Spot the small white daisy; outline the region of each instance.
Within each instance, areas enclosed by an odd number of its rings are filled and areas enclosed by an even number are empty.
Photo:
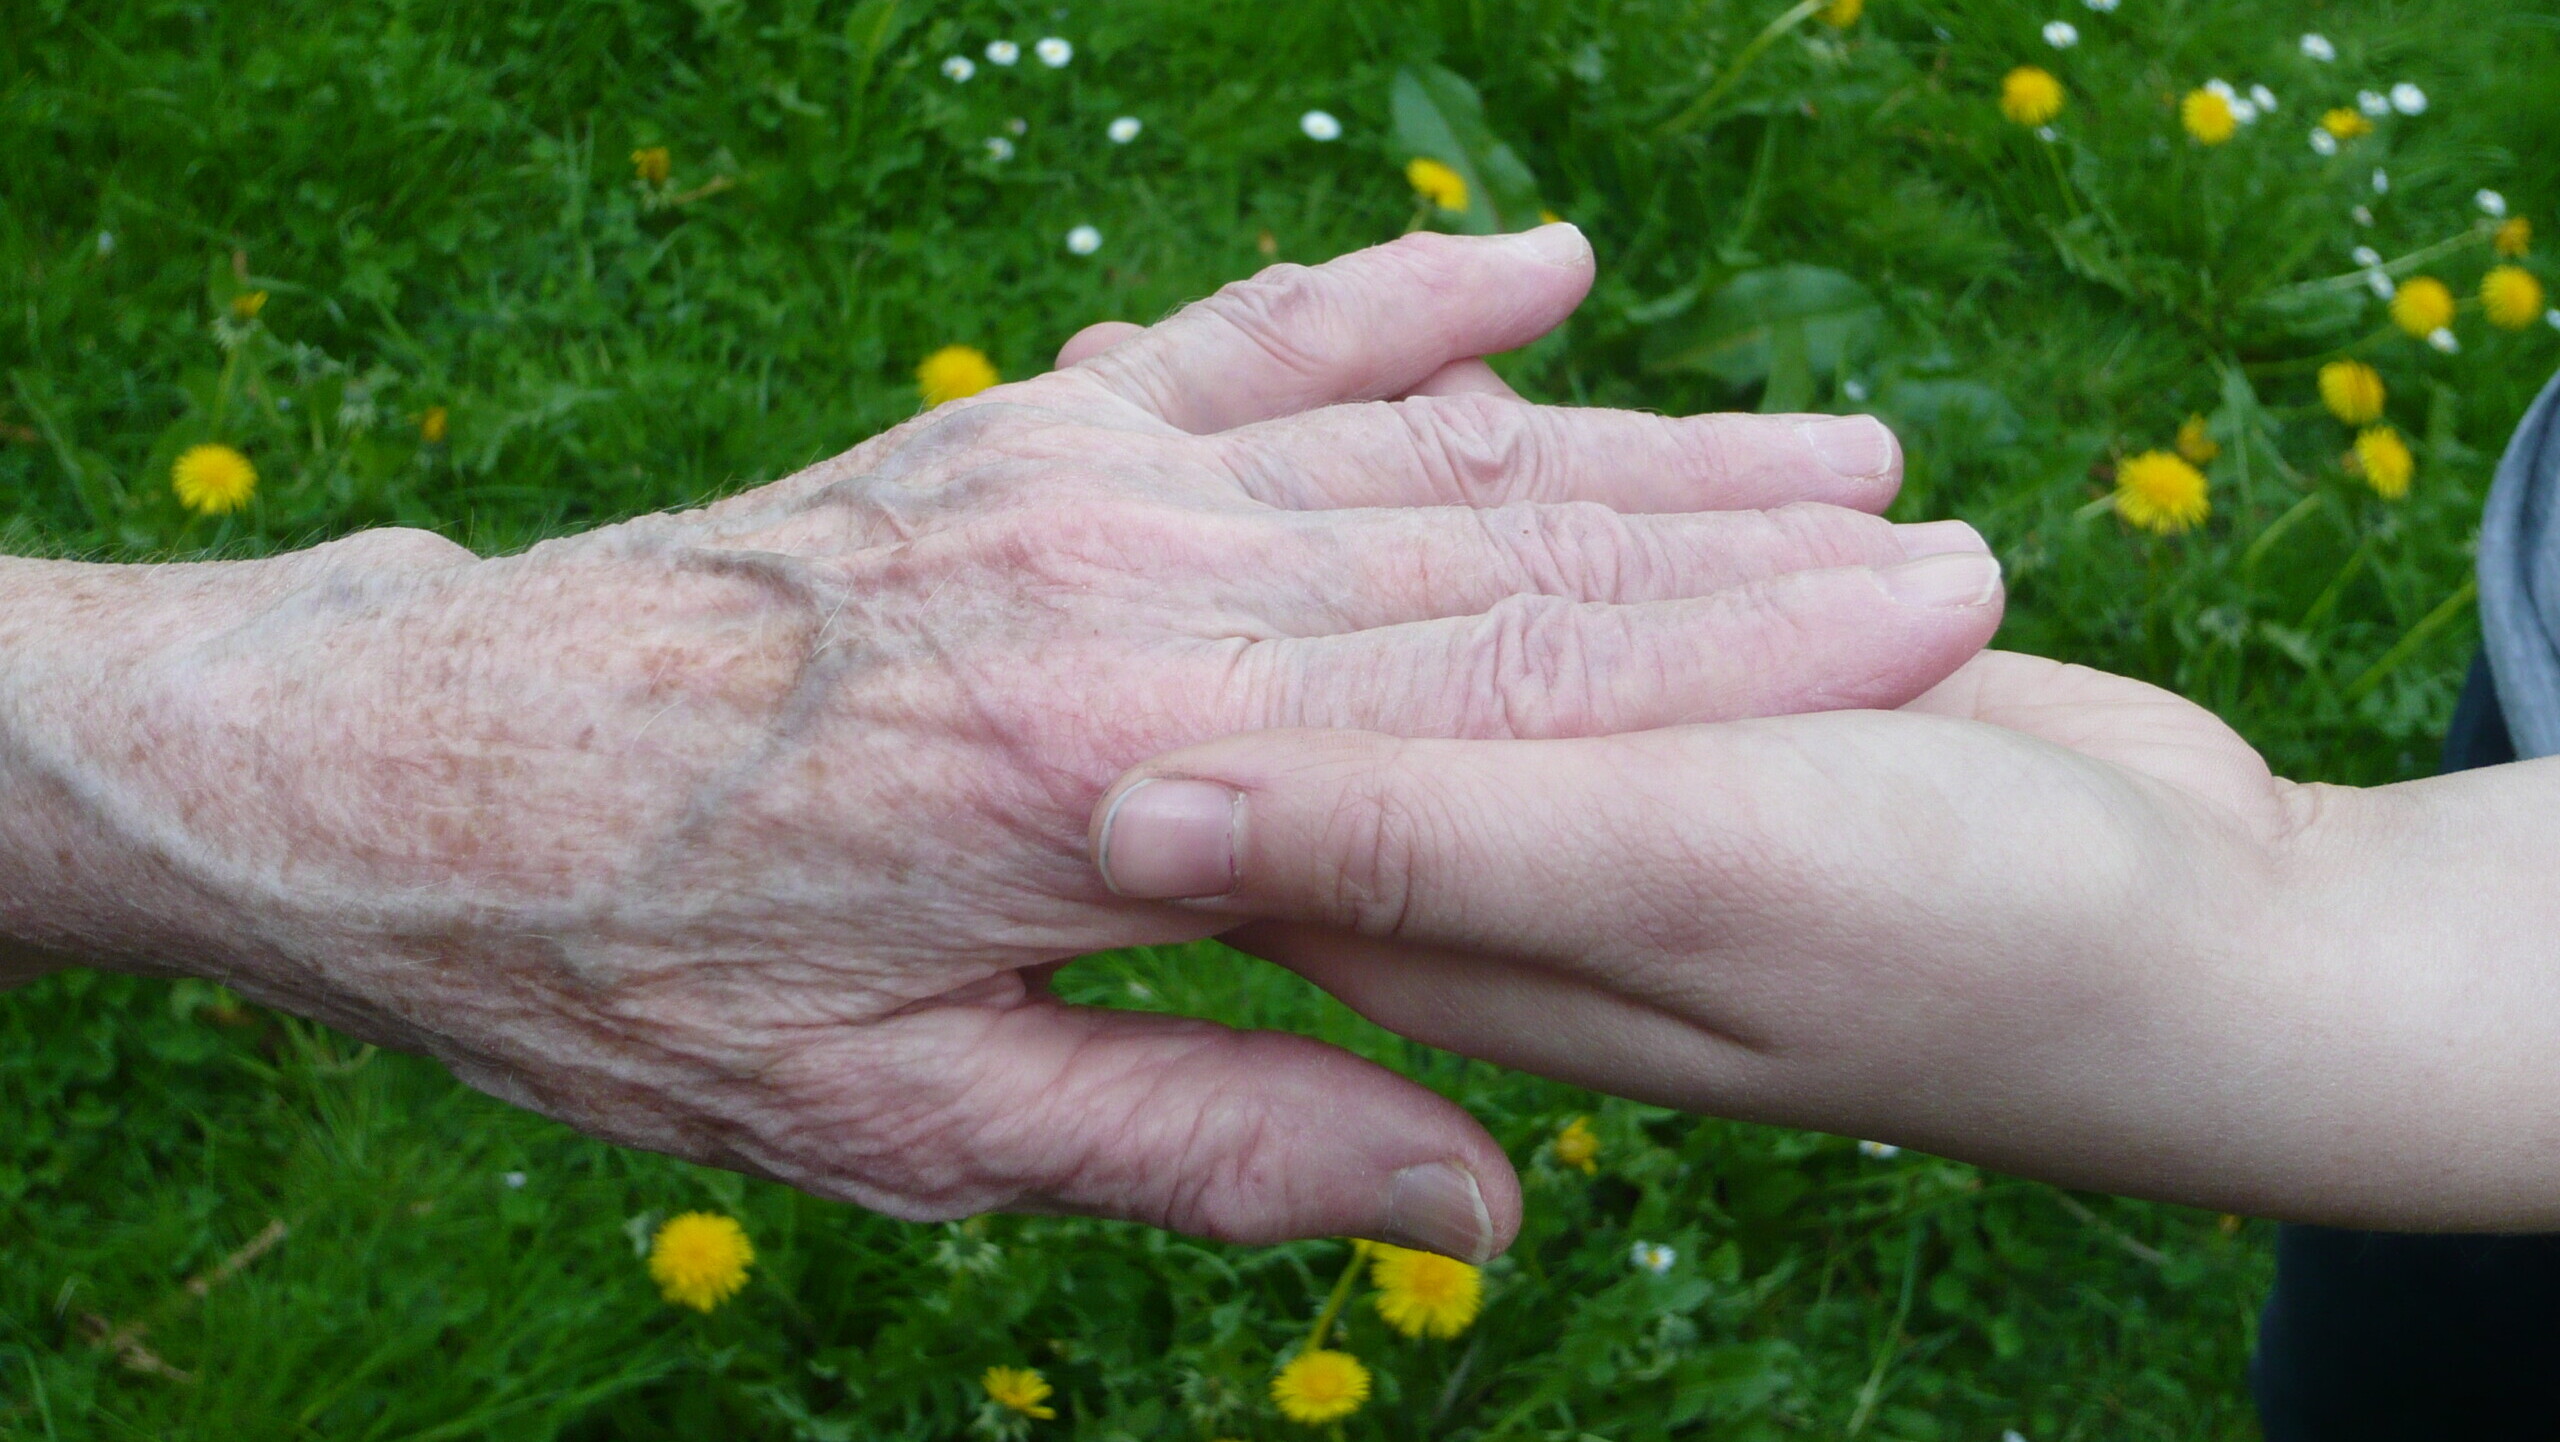
[[[1857,1145],[1861,1154],[1872,1159],[1887,1160],[1899,1155],[1901,1148],[1897,1145],[1869,1140],[1862,1140]]]
[[[501,1181],[504,1186],[512,1190],[519,1190],[525,1187],[528,1181],[528,1174],[522,1171],[510,1171],[502,1174]]]
[[[2083,0],[2087,8],[2093,12],[2104,13],[2113,13],[2117,8],[2118,0]]]
[[[1138,136],[1142,129],[1142,122],[1134,116],[1121,116],[1110,122],[1106,130],[1107,137],[1115,144],[1128,144]]]
[[[2267,85],[2260,83],[2251,85],[2249,92],[2250,101],[2263,113],[2272,113],[2279,109],[2277,98]]]
[[[1025,118],[1017,116],[1008,119],[1006,123],[1006,129],[1011,136],[1020,137],[1026,135],[1028,128],[1028,122]]]
[[[1863,403],[1869,399],[1871,392],[1869,386],[1861,380],[1851,378],[1842,383],[1842,394],[1853,403]]]
[[[102,258],[113,256],[117,248],[117,241],[112,232],[102,231],[97,234],[95,245],[96,253]]]
[[[2375,224],[2374,214],[2369,207],[2362,205],[2351,208],[2350,217],[2358,226],[2371,227]]]
[[[1000,136],[994,136],[985,138],[983,145],[991,159],[1000,162],[1010,160],[1015,155],[1015,147],[1010,139]]]
[[[2324,35],[2315,32],[2304,34],[2300,40],[2300,50],[2304,56],[2320,63],[2330,63],[2335,61],[2337,54],[2335,47]]]
[[[2227,102],[2236,102],[2239,94],[2230,83],[2218,77],[2208,80],[2202,88],[2210,93],[2218,96]]]
[[[2393,109],[2406,116],[2414,116],[2424,113],[2428,107],[2428,98],[2421,88],[2409,82],[2402,82],[2393,86],[2389,96],[2389,103]]]
[[[2358,93],[2357,104],[2360,111],[2368,117],[2378,118],[2390,114],[2391,107],[2389,98],[2377,91],[2365,90]]]
[[[2044,143],[2051,144],[2058,142],[2059,136],[2058,130],[2050,125],[2038,127],[2034,132],[2035,136]]]
[[[1072,60],[1074,51],[1071,43],[1061,37],[1052,36],[1043,38],[1034,45],[1034,54],[1045,65],[1053,69],[1065,67]]]
[[[965,83],[972,79],[976,72],[976,63],[964,56],[954,55],[945,59],[940,66],[941,73],[956,83]]]
[[[2504,218],[2508,213],[2508,204],[2504,196],[2498,191],[2484,188],[2475,194],[2475,203],[2484,214],[2493,218]]]
[[[2315,153],[2325,157],[2337,155],[2339,148],[2339,143],[2334,135],[2323,127],[2314,127],[2309,134],[2309,142]]]
[[[2377,298],[2387,301],[2395,297],[2397,292],[2396,282],[2383,270],[2375,269],[2367,272],[2365,278],[2368,287]]]
[[[1064,242],[1070,253],[1080,256],[1093,255],[1102,245],[1102,236],[1098,229],[1090,224],[1076,226],[1068,232]]]
[[[2371,186],[2376,194],[2387,194],[2390,189],[2390,181],[2387,171],[2381,168],[2376,168],[2373,172],[2371,179]]]
[[[983,54],[988,61],[999,66],[1011,66],[1017,63],[1021,54],[1019,45],[1009,40],[998,40],[988,43]]]
[[[2233,98],[2227,101],[2233,119],[2238,124],[2246,126],[2253,123],[2259,116],[2258,108],[2251,100],[2244,98]]]
[[[1677,1261],[1676,1250],[1665,1244],[1638,1241],[1631,1246],[1629,1254],[1631,1266],[1657,1276],[1665,1274]]]
[[[2360,245],[2351,250],[2351,256],[2359,266],[2370,268],[2381,265],[2382,257],[2378,250],[2366,245]]]
[[[1310,110],[1300,118],[1299,127],[1308,138],[1321,142],[1330,142],[1338,139],[1342,133],[1341,123],[1331,114],[1322,110]]]
[[[2460,350],[2460,343],[2454,332],[2446,328],[2438,328],[2430,333],[2426,338],[2428,344],[2438,351],[2448,355],[2458,354]]]
[[[2058,50],[2072,48],[2080,39],[2078,30],[2068,21],[2057,19],[2046,23],[2042,30],[2043,37],[2050,46]]]

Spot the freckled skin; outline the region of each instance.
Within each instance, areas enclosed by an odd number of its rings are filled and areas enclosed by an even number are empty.
[[[0,562],[0,980],[70,961],[207,977],[374,1040],[435,1055],[470,1084],[595,1132],[918,1218],[1016,1206],[1108,1213],[1238,1240],[1379,1230],[1387,1178],[1421,1163],[1459,1164],[1483,1184],[1489,1244],[1517,1212],[1507,1162],[1473,1121],[1423,1089],[1313,1041],[1057,1004],[1039,969],[1087,950],[1194,939],[1215,928],[1195,915],[1111,896],[1086,857],[1089,810],[1120,770],[1168,747],[1314,717],[1410,735],[1524,735],[1849,695],[1885,705],[1925,688],[1982,642],[1998,608],[1944,615],[1890,604],[1865,568],[1902,559],[1894,527],[1822,505],[1724,517],[1698,508],[1824,499],[1881,509],[1898,473],[1824,470],[1794,419],[1545,413],[1484,389],[1398,401],[1460,360],[1522,344],[1570,310],[1590,271],[1507,243],[1430,236],[1242,284],[1073,368],[945,406],[800,474],[701,510],[644,518],[488,560],[421,532],[377,531],[267,562],[150,568]],[[1750,651],[1744,631],[1824,606],[1840,616],[1833,650],[1792,637],[1750,686],[1666,658]],[[1534,647],[1498,608],[1543,591]]]

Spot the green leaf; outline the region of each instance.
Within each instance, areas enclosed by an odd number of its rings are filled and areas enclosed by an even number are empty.
[[[1896,381],[1886,387],[1878,399],[1878,408],[1899,423],[1900,429],[1927,433],[1933,442],[1943,446],[1956,442],[1969,446],[2004,446],[2018,443],[2025,436],[2026,421],[2015,405],[1997,389],[1979,381],[1946,379]]]
[[[1852,277],[1828,268],[1791,264],[1741,273],[1730,280],[1707,304],[1653,331],[1647,338],[1643,363],[1653,372],[1703,372],[1740,388],[1767,381],[1766,406],[1800,406],[1810,399],[1816,378],[1835,376],[1874,348],[1882,332],[1883,312],[1871,293]]]
[[[1539,189],[1534,175],[1513,150],[1494,136],[1486,121],[1480,96],[1470,82],[1440,66],[1399,69],[1391,85],[1392,132],[1399,162],[1423,157],[1449,166],[1466,181],[1468,205],[1464,212],[1438,212],[1453,227],[1470,234],[1490,234],[1534,227],[1540,214]]]

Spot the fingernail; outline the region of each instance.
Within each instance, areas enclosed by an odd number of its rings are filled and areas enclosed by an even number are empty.
[[[1894,470],[1899,454],[1898,444],[1887,427],[1870,416],[1848,416],[1799,423],[1798,429],[1820,461],[1837,474],[1850,479],[1876,479]]]
[[[1582,264],[1591,254],[1588,241],[1576,226],[1568,222],[1554,222],[1508,236],[1509,242],[1518,249],[1546,263],[1562,266]]]
[[[1489,1260],[1492,1224],[1479,1187],[1470,1172],[1449,1163],[1436,1162],[1403,1168],[1392,1176],[1386,1189],[1386,1223],[1378,1240],[1413,1249],[1428,1251],[1477,1264]]]
[[[1988,552],[1988,545],[1977,530],[1958,519],[1937,522],[1906,524],[1895,527],[1896,535],[1906,558],[1914,559],[1941,554]]]
[[[1874,574],[1889,595],[1907,605],[1935,608],[1971,607],[1988,603],[1999,590],[2001,572],[1998,560],[1986,553],[1944,553],[1881,568]]]
[[[1115,800],[1103,823],[1097,859],[1107,886],[1118,895],[1140,899],[1179,899],[1222,896],[1236,887],[1235,836],[1242,809],[1242,795],[1222,785],[1197,780],[1149,779],[1130,787]]]

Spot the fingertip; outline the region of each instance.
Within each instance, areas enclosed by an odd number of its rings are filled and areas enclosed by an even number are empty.
[[[1516,402],[1523,398],[1481,358],[1465,358],[1448,363],[1418,384],[1408,393],[1408,397],[1439,397],[1463,395],[1485,395]]]
[[[1143,330],[1143,326],[1121,321],[1102,321],[1087,326],[1068,339],[1059,349],[1054,369],[1067,369],[1107,350]]]

